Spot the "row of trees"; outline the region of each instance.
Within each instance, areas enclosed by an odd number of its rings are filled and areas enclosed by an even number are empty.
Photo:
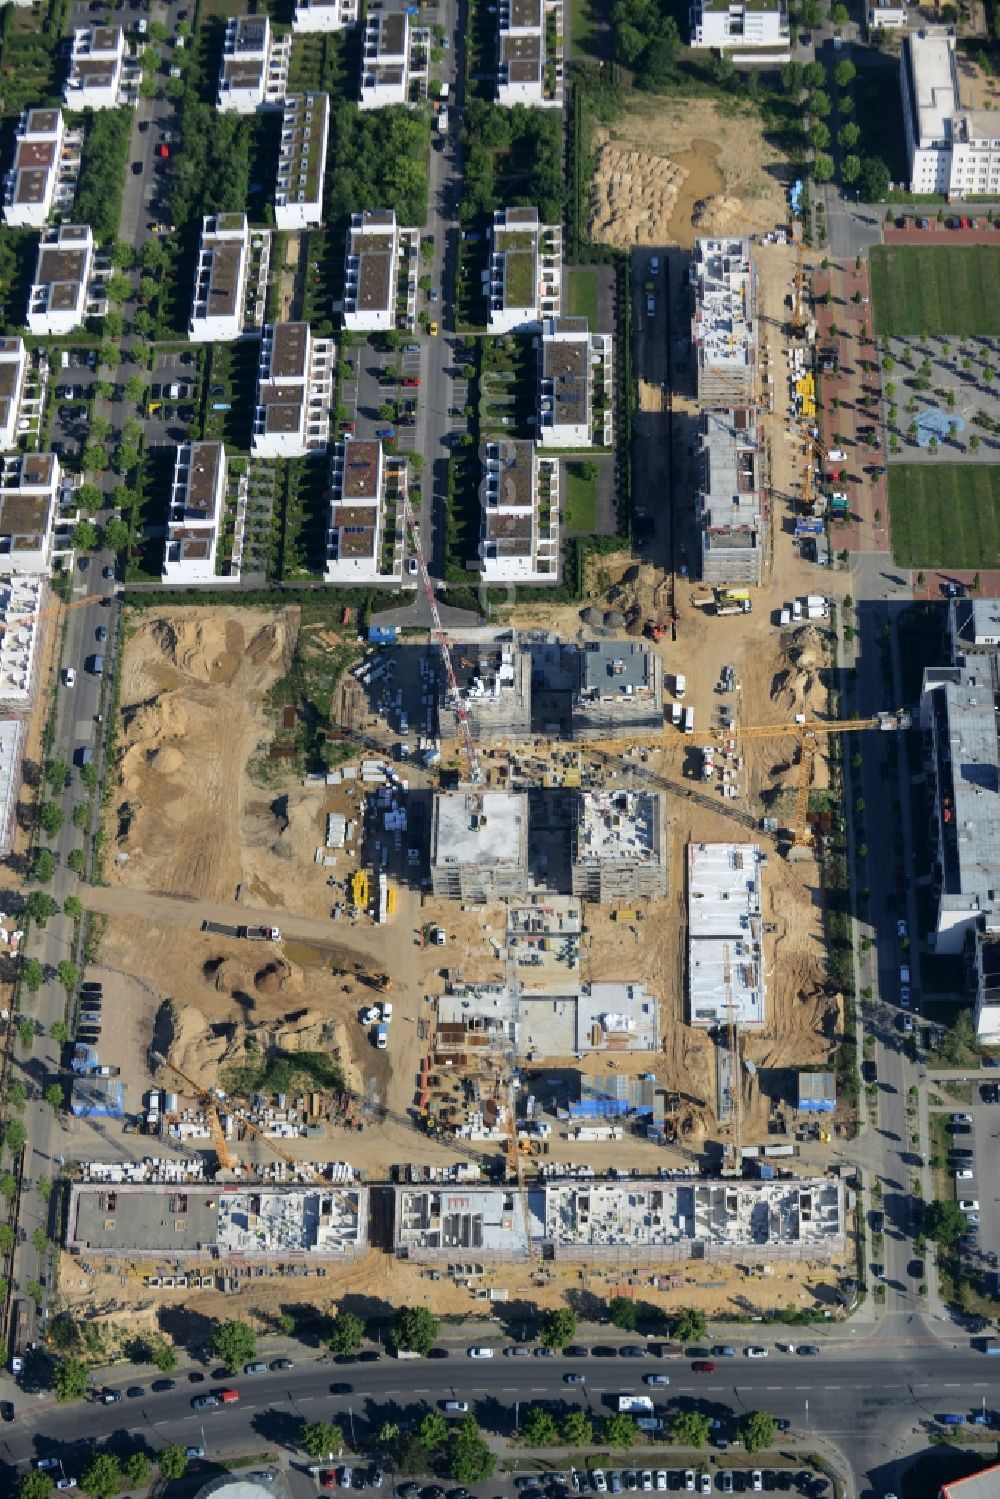
[[[74,222],[90,225],[96,241],[103,245],[114,239],[118,229],[122,196],[128,157],[133,114],[130,108],[91,112],[82,151],[81,164],[74,204]]]
[[[529,1408],[522,1422],[520,1436],[528,1447],[541,1447],[553,1445],[588,1447],[598,1442],[609,1447],[630,1449],[639,1436],[639,1429],[633,1417],[626,1413],[610,1414],[599,1422],[599,1431],[586,1411],[578,1409],[569,1410],[560,1419],[544,1406],[538,1405]],[[674,1412],[669,1421],[669,1435],[673,1442],[683,1447],[700,1448],[708,1445],[711,1429],[711,1418],[700,1410],[686,1408]],[[773,1444],[776,1428],[775,1420],[767,1412],[755,1410],[743,1413],[736,1430],[749,1454],[768,1449]]]
[[[426,222],[430,139],[430,121],[400,105],[363,114],[352,101],[332,105],[327,177],[326,218],[328,223],[346,225],[351,214],[376,205],[394,210],[400,225],[419,226]]]
[[[100,1449],[92,1453],[79,1476],[78,1488],[93,1499],[114,1499],[124,1487],[145,1488],[150,1484],[154,1473],[154,1465],[145,1451],[139,1450],[122,1459],[110,1451]],[[34,1470],[23,1474],[16,1491],[16,1499],[48,1499],[53,1490],[55,1479],[50,1473]],[[161,1449],[157,1456],[155,1466],[164,1480],[181,1479],[187,1471],[188,1461],[182,1446],[171,1444]]]
[[[561,222],[566,196],[562,158],[561,113],[555,111],[522,107],[505,108],[473,98],[466,105],[463,136],[467,151],[459,216],[466,222],[490,216],[497,207],[536,206],[543,223]]]

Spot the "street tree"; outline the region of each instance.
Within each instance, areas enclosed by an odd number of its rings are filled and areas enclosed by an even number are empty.
[[[422,1446],[426,1448],[428,1452],[433,1453],[440,1449],[448,1439],[449,1433],[449,1425],[444,1416],[439,1411],[433,1410],[427,1412],[422,1418],[417,1429],[418,1438]]]
[[[153,1361],[158,1370],[165,1374],[170,1374],[175,1370],[178,1361],[176,1351],[172,1343],[164,1340],[158,1343],[154,1355]]]
[[[564,1445],[576,1448],[582,1448],[592,1446],[594,1438],[593,1422],[583,1409],[575,1408],[568,1411],[563,1418],[561,1425],[561,1438]]]
[[[540,1337],[542,1345],[556,1349],[562,1349],[572,1342],[577,1333],[577,1318],[571,1309],[565,1307],[550,1309],[543,1319]]]
[[[671,1437],[678,1445],[697,1448],[707,1446],[710,1429],[710,1418],[703,1412],[692,1409],[683,1409],[674,1412],[670,1422]]]
[[[64,1403],[84,1397],[87,1390],[88,1374],[87,1365],[81,1360],[70,1357],[58,1360],[53,1373],[53,1386],[55,1390],[57,1401]]]
[[[825,183],[832,180],[834,173],[834,162],[832,156],[825,152],[820,151],[815,154],[812,164],[812,176],[817,183]]]
[[[847,89],[856,77],[856,66],[851,60],[845,59],[839,63],[835,69],[834,76],[836,84],[839,89]]]
[[[30,1241],[37,1254],[42,1255],[48,1247],[49,1241],[44,1229],[39,1226],[33,1230]]]
[[[61,960],[57,966],[57,974],[60,984],[70,993],[79,980],[79,970],[70,960]]]
[[[751,1454],[769,1449],[773,1445],[776,1429],[775,1419],[767,1412],[762,1410],[753,1410],[745,1413],[738,1422],[738,1429],[746,1451]]]
[[[86,855],[82,849],[73,849],[67,856],[67,867],[73,872],[81,876],[85,873],[86,861]],[[82,778],[89,789],[94,789],[86,774],[90,772],[96,785],[96,769],[92,764],[83,767]]]
[[[83,904],[79,897],[75,896],[67,896],[63,903],[63,911],[66,916],[73,920],[79,919],[83,913]]]
[[[99,539],[99,533],[95,524],[90,521],[81,521],[76,524],[72,533],[72,544],[75,550],[82,551],[92,551],[97,547]]]
[[[31,878],[39,883],[46,883],[52,880],[56,871],[56,862],[54,854],[48,848],[41,848],[36,851],[31,870]]]
[[[9,1205],[17,1195],[17,1181],[14,1175],[9,1171],[4,1171],[0,1177],[0,1196]]]
[[[608,1304],[608,1316],[611,1324],[625,1331],[635,1331],[638,1324],[638,1310],[633,1299],[629,1297],[617,1296],[612,1298]]]
[[[841,161],[841,178],[846,185],[852,185],[859,180],[861,169],[860,158],[854,154],[846,154]]]
[[[44,979],[44,969],[42,963],[36,958],[29,958],[22,965],[22,979],[31,994],[37,993]]]
[[[636,1439],[638,1431],[634,1418],[627,1413],[612,1413],[603,1420],[602,1439],[609,1446],[627,1449],[631,1448]]]
[[[46,762],[44,773],[45,780],[54,793],[60,791],[64,788],[66,779],[70,773],[69,763],[64,760],[52,758]]]
[[[321,1420],[304,1422],[300,1431],[299,1444],[308,1455],[318,1460],[334,1456],[343,1448],[343,1432],[339,1425]]]
[[[452,1481],[461,1485],[472,1485],[487,1481],[492,1477],[496,1464],[496,1456],[483,1439],[474,1417],[470,1414],[465,1416],[452,1428],[447,1451],[447,1471]]]
[[[235,1374],[243,1364],[252,1360],[256,1352],[256,1336],[250,1324],[240,1319],[232,1319],[218,1325],[215,1329],[213,1337],[213,1344],[216,1355],[223,1361],[228,1373]]]
[[[359,1350],[363,1342],[365,1334],[365,1325],[361,1318],[349,1311],[341,1311],[333,1320],[329,1342],[329,1347],[334,1354],[341,1356],[351,1356]]]
[[[399,1307],[393,1322],[392,1336],[397,1349],[414,1352],[426,1356],[436,1341],[440,1325],[438,1320],[426,1307]]]
[[[16,1232],[11,1224],[0,1224],[0,1252],[7,1253],[13,1248],[16,1241]]]
[[[130,1486],[139,1487],[146,1487],[149,1481],[150,1463],[147,1454],[143,1451],[135,1451],[126,1458],[123,1467],[124,1478]]]
[[[25,906],[25,913],[38,927],[44,927],[48,918],[56,914],[58,910],[58,906],[54,899],[45,892],[34,891],[28,896]]]
[[[559,1438],[559,1428],[555,1418],[550,1411],[539,1405],[529,1407],[522,1424],[521,1434],[526,1444],[532,1447],[540,1447],[555,1444]]]
[[[935,1200],[926,1206],[923,1217],[923,1229],[927,1237],[939,1245],[946,1247],[952,1245],[961,1239],[968,1227],[965,1215],[959,1208],[957,1200]]]
[[[679,1312],[673,1321],[672,1330],[672,1337],[681,1342],[692,1342],[697,1341],[705,1337],[707,1330],[707,1319],[704,1313],[697,1309],[688,1308]]]
[[[27,1101],[27,1088],[25,1083],[19,1079],[15,1079],[7,1086],[6,1095],[8,1106],[18,1112],[23,1111]]]
[[[8,1120],[4,1126],[3,1139],[4,1148],[13,1156],[17,1156],[23,1149],[27,1140],[27,1132],[25,1126],[18,1120]]]
[[[44,833],[49,837],[55,837],[63,823],[65,815],[62,808],[58,803],[49,801],[42,804],[39,813],[39,823]]]
[[[187,1469],[188,1460],[182,1447],[176,1444],[171,1444],[161,1449],[157,1459],[161,1474],[166,1480],[177,1480],[184,1477]]]
[[[45,1102],[51,1107],[56,1114],[60,1114],[64,1107],[64,1095],[63,1086],[60,1082],[54,1081],[46,1087],[44,1095]]]
[[[54,1476],[49,1473],[36,1470],[30,1470],[21,1475],[16,1491],[16,1499],[49,1499],[54,1487]]]
[[[120,1462],[117,1456],[107,1451],[98,1451],[93,1454],[80,1476],[79,1486],[84,1493],[96,1499],[112,1499],[121,1491],[123,1475]]]
[[[111,550],[118,552],[124,551],[128,546],[130,538],[130,531],[128,525],[122,520],[116,517],[111,517],[106,523],[103,530],[103,537],[104,545]]]

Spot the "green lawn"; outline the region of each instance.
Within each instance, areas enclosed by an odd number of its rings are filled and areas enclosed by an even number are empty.
[[[1000,559],[1000,467],[984,465],[903,465],[890,466],[888,476],[890,520],[894,561],[904,567],[993,568]]]
[[[573,535],[589,535],[595,533],[597,525],[597,480],[584,477],[580,463],[566,463],[564,470],[566,495],[563,510],[564,528],[567,533]]]
[[[871,280],[875,333],[891,335],[949,334],[963,335],[1000,333],[1000,301],[994,292],[1000,277],[1000,245],[961,248],[946,246],[876,246],[870,251]]]
[[[599,57],[600,53],[597,5],[599,0],[570,0],[569,11],[570,57],[574,59]]]
[[[568,282],[568,310],[570,316],[583,316],[587,318],[592,332],[597,326],[597,280],[595,271],[583,269],[572,269],[567,272]]]

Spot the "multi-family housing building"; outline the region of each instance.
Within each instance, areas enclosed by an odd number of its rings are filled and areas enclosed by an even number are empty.
[[[292,232],[322,223],[322,201],[329,135],[329,96],[323,93],[287,96],[284,102],[275,202],[275,223],[278,230]]]
[[[267,13],[230,17],[226,26],[217,100],[218,109],[250,115],[263,109],[280,108],[286,92],[292,40],[291,33],[279,38],[274,36]]]
[[[762,946],[762,877],[765,860],[760,846],[753,844],[688,844],[688,975],[690,1024],[700,1028],[726,1028],[733,1022],[744,1028],[761,1030],[765,1023],[766,977]]]
[[[251,282],[252,238],[247,216],[243,212],[203,217],[191,318],[189,324],[189,338],[199,342],[223,342],[236,340],[247,330],[259,325],[257,314],[263,296],[256,297]],[[258,231],[256,235],[264,246],[265,263],[268,238],[266,232]],[[261,284],[266,280],[266,270],[262,268],[255,280]]]
[[[80,111],[88,108],[96,110],[119,107],[130,91],[126,84],[126,45],[124,30],[119,26],[99,25],[75,28],[72,39],[68,73],[64,88],[64,102],[69,110]]]
[[[342,305],[343,325],[353,331],[388,331],[397,326],[397,304],[401,281],[416,283],[419,230],[399,228],[393,210],[375,209],[353,214],[347,239],[344,294]]]
[[[480,490],[483,519],[479,552],[481,573],[486,582],[509,583],[555,582],[559,573],[560,549],[560,504],[558,459],[541,456],[532,441],[505,439],[484,442],[479,450],[484,474]]]
[[[569,661],[573,681],[570,712],[570,732],[574,738],[610,736],[644,730],[659,731],[663,729],[663,680],[662,657],[641,640],[626,638],[588,641],[584,646],[569,647]]]
[[[697,0],[690,8],[690,45],[694,48],[714,48],[734,54],[751,53],[756,61],[786,61],[790,55],[790,32],[788,12],[784,0]]]
[[[695,511],[701,534],[701,568],[703,580],[716,584],[758,584],[762,582],[766,535],[765,503],[762,491],[763,437],[756,407],[702,410],[698,438],[698,485]]]
[[[35,108],[24,111],[17,128],[14,159],[4,183],[4,221],[11,227],[44,228],[54,208],[71,206],[80,160],[82,132],[66,130],[61,110],[54,108]]]
[[[90,226],[63,225],[44,234],[41,238],[37,255],[35,277],[29,292],[26,320],[31,333],[42,336],[58,336],[68,334],[82,326],[87,316],[100,316],[106,311],[106,300],[95,261],[95,246]]]
[[[227,484],[227,461],[223,443],[202,441],[177,445],[167,520],[161,578],[166,585],[215,584],[223,581],[216,573],[219,541]]]
[[[605,903],[643,898],[657,898],[666,894],[668,881],[668,853],[665,797],[660,794],[622,789],[581,794],[575,799],[571,854],[571,886],[573,894],[587,900]]]
[[[966,107],[963,101],[954,34],[945,28],[931,28],[905,36],[900,57],[900,77],[911,192],[947,194],[949,198],[1000,193],[1000,120],[994,110]]]
[[[31,453],[0,458],[0,575],[47,575],[51,570],[58,517],[58,503],[60,491],[60,466],[58,458],[52,453]]]
[[[19,418],[27,370],[27,353],[21,337],[1,337],[0,342],[0,451],[10,451],[17,447]]]
[[[545,318],[559,318],[561,310],[562,237],[560,225],[541,225],[535,208],[511,208],[494,213],[489,274],[488,330],[492,334],[519,330],[536,331]]]
[[[328,441],[335,366],[335,345],[333,339],[315,339],[308,323],[303,321],[269,324],[263,331],[259,364],[257,400],[252,437],[252,451],[262,458],[294,458],[324,449]]]
[[[359,13],[359,0],[296,0],[292,23],[293,33],[328,33],[351,27],[357,24]]]
[[[402,9],[388,10],[372,7],[367,10],[362,47],[360,90],[360,106],[362,111],[409,103],[411,30],[410,15]]]
[[[537,429],[539,444],[546,448],[585,448],[596,444],[610,446],[613,415],[612,335],[591,332],[585,317],[548,318],[543,322],[539,354],[539,412]]]
[[[507,896],[525,896],[528,888],[528,797],[522,793],[461,790],[437,793],[433,802],[430,860],[432,885],[435,895],[481,903]]]
[[[480,742],[526,738],[531,733],[532,666],[530,654],[521,647],[514,631],[500,638],[483,641],[456,641],[452,653],[455,690],[443,675],[439,682],[441,693],[438,711],[441,738],[454,738],[458,732],[458,710],[462,707],[472,738]]]
[[[401,574],[402,514],[397,513],[389,527],[387,514],[390,491],[397,488],[402,460],[388,460],[380,440],[369,441],[348,437],[336,445],[331,472],[330,522],[328,527],[325,577],[328,582],[343,583],[368,582]]]
[[[510,106],[520,103],[527,106],[561,108],[563,103],[563,0],[500,0],[498,8],[498,49],[497,100],[501,105]]]
[[[900,30],[908,25],[909,13],[904,0],[868,0],[866,8],[866,22],[869,33],[880,30]]]
[[[692,343],[696,357],[698,398],[700,405],[723,408],[751,404],[754,394],[757,357],[756,298],[755,275],[748,238],[713,237],[696,240],[691,270],[691,283],[693,292]]]

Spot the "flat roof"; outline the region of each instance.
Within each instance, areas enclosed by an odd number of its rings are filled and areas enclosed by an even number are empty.
[[[524,865],[526,861],[528,804],[526,795],[519,793],[458,791],[438,793],[434,798],[432,860],[436,865]]]
[[[442,1051],[488,1046],[493,1043],[512,1047],[524,1055],[540,1058],[599,1052],[653,1052],[659,1047],[659,997],[648,992],[642,982],[611,981],[571,986],[550,992],[530,991],[516,993],[499,984],[456,984],[438,1000],[436,1046]]]
[[[954,51],[954,39],[943,32],[929,30],[922,33],[908,35],[903,42],[907,50],[917,140],[920,145],[929,145],[936,141],[949,142],[951,133],[951,119],[960,106],[959,90]]]
[[[238,309],[242,267],[245,250],[243,242],[220,241],[211,246],[212,261],[210,266],[206,316],[233,316]]]
[[[273,325],[273,342],[270,366],[270,375],[273,380],[299,379],[305,381],[308,365],[309,325],[305,322],[280,322]]]
[[[367,440],[348,438],[341,445],[343,452],[343,466],[342,493],[343,500],[347,505],[365,499],[377,504],[380,498],[379,463],[382,443],[378,440]]]
[[[487,444],[487,462],[497,475],[498,506],[502,509],[515,509],[532,510],[534,502],[534,444],[528,440],[505,439]]]
[[[949,815],[943,825],[940,858],[944,874],[942,895],[975,895],[991,905],[1000,886],[1000,746],[996,703],[1000,685],[1000,653],[990,652],[974,656],[964,665],[925,675],[921,709],[923,721],[928,713],[936,713],[939,756],[937,775],[939,796]]]
[[[692,273],[696,301],[693,332],[701,361],[706,365],[727,369],[750,366],[755,345],[753,280],[749,238],[704,238],[696,241]]]
[[[760,516],[760,474],[761,450],[758,438],[757,413],[755,408],[730,408],[702,412],[699,455],[700,459],[699,489],[704,511],[704,524],[709,527],[746,525],[758,521]]]
[[[588,642],[577,653],[579,672],[578,698],[584,702],[602,699],[624,699],[649,696],[655,689],[656,674],[653,652],[641,641],[626,638]]]
[[[135,1254],[268,1258],[340,1257],[356,1252],[367,1243],[368,1192],[364,1187],[345,1187],[196,1184],[73,1183],[65,1247],[83,1256]]]
[[[528,1250],[528,1229],[520,1196],[515,1186],[471,1186],[466,1184],[430,1185],[398,1186],[395,1191],[394,1241],[397,1251],[409,1258],[436,1257],[438,1253],[455,1254],[526,1255]]]
[[[15,718],[0,718],[0,848],[7,850],[11,847],[13,837],[15,809],[20,782],[21,760],[20,752],[24,726],[22,720]],[[7,589],[4,601],[4,615],[6,615],[6,600],[10,593]]]
[[[693,843],[688,844],[688,974],[691,1024],[703,1027],[726,1026],[731,1016],[743,1027],[758,1028],[764,1025],[766,988],[762,946],[761,888],[764,854],[757,844]]]
[[[995,1463],[976,1473],[941,1485],[941,1494],[944,1499],[1000,1499],[1000,1464]]]
[[[188,472],[185,500],[185,510],[193,519],[195,514],[207,516],[214,513],[215,501],[220,466],[223,460],[223,448],[220,442],[198,442],[178,448],[178,462],[183,462],[186,456]]]
[[[551,383],[554,423],[576,425],[587,420],[590,373],[590,342],[586,319],[559,320],[550,328],[543,329],[542,348],[542,379]],[[571,322],[581,326],[566,326]]]
[[[374,234],[370,228],[351,228],[349,256],[357,260],[357,277],[356,310],[361,311],[384,311],[390,309],[393,303],[392,271],[396,245],[395,231]]]

